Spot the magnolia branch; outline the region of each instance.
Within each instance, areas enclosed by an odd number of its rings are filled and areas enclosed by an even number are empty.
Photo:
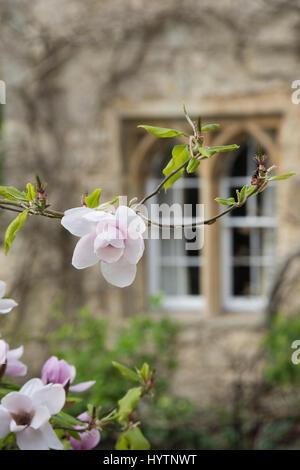
[[[149,219],[139,212],[139,214],[148,225],[152,225],[156,226],[160,228],[176,229],[189,228],[195,228],[204,225],[210,225],[216,222],[220,218],[233,211],[234,210],[239,208],[246,204],[247,199],[251,196],[258,192],[260,186],[255,186],[251,192],[248,196],[245,202],[241,204],[235,204],[231,206],[227,209],[213,217],[208,219],[203,219],[199,221],[196,221],[190,224],[163,224]]]

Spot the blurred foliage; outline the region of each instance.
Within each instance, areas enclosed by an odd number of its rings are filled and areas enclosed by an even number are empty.
[[[249,387],[249,382],[233,383],[228,388],[228,396],[210,406],[197,407],[189,399],[172,395],[172,380],[177,367],[176,361],[178,325],[167,319],[155,319],[141,315],[129,318],[124,325],[109,326],[108,322],[91,314],[87,308],[82,308],[72,322],[66,322],[58,304],[54,314],[53,325],[56,330],[47,335],[46,340],[49,346],[49,352],[76,366],[77,374],[74,383],[96,379],[96,384],[83,394],[76,394],[76,397],[84,397],[83,402],[77,402],[68,410],[75,415],[83,411],[84,403],[92,403],[108,411],[133,384],[111,363],[117,362],[131,368],[141,367],[144,362],[151,364],[151,368],[157,370],[154,391],[151,397],[145,397],[135,412],[135,419],[141,421],[143,434],[150,441],[152,449],[290,449],[300,448],[299,432],[300,424],[300,414],[285,415],[281,402],[277,403],[276,395],[283,385],[290,390],[285,397],[285,407],[299,401],[295,393],[300,377],[300,367],[291,363],[291,356],[294,351],[291,347],[292,342],[300,337],[300,317],[286,318],[278,316],[263,340],[265,366],[261,377]],[[100,448],[112,448],[118,436],[108,427],[107,431],[103,429]],[[161,300],[160,296],[152,302],[154,311]]]
[[[264,345],[267,356],[267,363],[265,371],[265,379],[274,385],[289,385],[298,384],[300,381],[300,365],[293,364],[291,358],[295,349],[292,349],[292,343],[296,340],[300,340],[300,315],[296,315],[291,317],[285,317],[282,315],[278,315],[273,321],[270,330],[265,336]]]
[[[94,317],[87,308],[82,308],[76,315],[76,319],[69,323],[64,321],[63,325],[47,336],[50,354],[57,356],[76,366],[77,374],[74,383],[90,380],[96,380],[96,384],[91,389],[80,395],[84,397],[84,401],[101,407],[105,410],[111,408],[133,383],[124,377],[111,363],[119,362],[131,368],[141,367],[144,362],[151,364],[151,368],[156,370],[156,376],[153,397],[145,397],[138,409],[138,419],[141,419],[144,435],[150,440],[152,448],[197,448],[199,444],[199,436],[198,425],[191,426],[196,408],[190,401],[184,398],[171,397],[170,390],[173,375],[176,369],[176,343],[178,327],[174,322],[167,319],[153,319],[141,315],[130,318],[125,326],[110,328],[107,321]],[[75,403],[69,411],[76,415],[83,411],[83,403]],[[109,446],[113,442],[107,441],[110,433],[102,432],[102,445]],[[58,305],[54,312],[54,321],[59,323],[62,316]]]

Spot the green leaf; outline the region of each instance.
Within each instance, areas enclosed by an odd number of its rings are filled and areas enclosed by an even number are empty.
[[[37,195],[34,185],[30,183],[28,183],[26,187],[26,199],[29,201],[33,201]]]
[[[206,125],[202,127],[201,126],[201,131],[204,132],[212,130],[216,130],[220,128],[220,125],[218,124],[209,124],[207,125]]]
[[[232,197],[227,199],[219,198],[215,198],[215,200],[219,203],[223,205],[230,206],[236,204],[236,202],[234,198]]]
[[[116,444],[115,449],[118,450],[150,450],[150,444],[148,440],[144,437],[139,427],[138,426],[130,428],[121,434]]]
[[[118,420],[121,422],[125,421],[128,417],[128,416],[133,410],[135,408],[141,397],[142,389],[142,387],[137,387],[130,389],[123,398],[118,401],[119,408],[118,415]]]
[[[149,374],[150,368],[149,370],[149,365],[146,363],[145,362],[140,370],[140,373],[145,382],[147,381]]]
[[[187,173],[192,173],[196,171],[200,164],[200,162],[199,160],[195,158],[191,158],[187,167]]]
[[[246,201],[247,197],[247,185],[245,185],[239,192],[237,189],[238,202],[239,204],[243,204]]]
[[[80,435],[79,435],[78,431],[72,430],[72,432],[69,428],[68,430],[68,434],[72,437],[75,438],[75,439],[80,441],[81,439]]]
[[[112,362],[112,363],[115,368],[117,368],[122,375],[127,378],[134,381],[140,382],[140,379],[137,373],[133,371],[125,366],[115,361]]]
[[[206,158],[209,158],[216,154],[218,152],[225,152],[234,150],[238,148],[239,148],[239,146],[234,144],[233,145],[221,146],[202,147],[198,147],[198,149],[201,155],[202,155]]]
[[[20,191],[16,188],[12,186],[0,186],[0,195],[4,197],[9,200],[16,201],[27,201],[26,195],[25,192],[22,192]]]
[[[54,424],[60,427],[67,428],[69,428],[75,426],[84,426],[83,422],[78,420],[72,416],[62,411],[56,415],[52,416],[51,420],[52,420]]]
[[[233,145],[218,146],[214,146],[210,147],[210,151],[219,152],[225,152],[234,150],[239,148],[239,146],[235,144],[231,144]]]
[[[183,136],[188,137],[188,135],[184,132],[173,129],[159,127],[146,125],[139,125],[138,128],[143,128],[148,132],[153,135],[160,138],[167,138],[177,136]]]
[[[290,173],[274,176],[269,179],[269,181],[271,181],[282,180],[287,179],[296,174],[295,172],[290,172]]]
[[[97,189],[93,191],[93,193],[85,198],[85,202],[88,208],[95,208],[99,206],[99,202],[102,191],[102,189]]]
[[[255,187],[256,186],[252,186],[248,188],[247,187],[246,194],[248,198],[253,191],[254,191]]]
[[[190,155],[189,150],[187,145],[177,145],[173,147],[172,153],[172,157],[167,166],[163,170],[163,174],[168,177],[173,171],[179,168],[182,164],[186,162]],[[164,186],[165,191],[171,186],[183,175],[184,169],[181,169],[166,182]]]
[[[17,231],[19,231],[25,222],[27,217],[27,215],[30,209],[28,208],[17,216],[9,225],[6,230],[5,235],[5,254],[7,254],[15,238],[15,235]]]

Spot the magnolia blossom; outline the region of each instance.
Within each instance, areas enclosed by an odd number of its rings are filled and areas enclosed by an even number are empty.
[[[26,375],[27,371],[27,366],[19,360],[23,354],[24,350],[23,346],[18,347],[20,348],[10,350],[8,344],[4,340],[0,340],[0,366],[6,364],[5,371],[5,375],[14,377]]]
[[[12,309],[13,308],[18,305],[13,299],[3,299],[3,297],[5,293],[6,288],[6,284],[4,281],[0,281],[0,314],[5,314],[9,313]]]
[[[84,432],[79,432],[80,440],[76,439],[71,436],[68,436],[70,441],[72,450],[90,450],[96,447],[100,440],[100,432],[96,429],[92,429]],[[77,419],[86,423],[90,423],[92,418],[85,412],[77,417]],[[84,430],[87,426],[80,427],[82,426],[74,426],[74,429],[79,430]]]
[[[64,360],[60,360],[55,356],[51,356],[45,363],[42,369],[42,375],[41,379],[44,384],[53,383],[61,384],[64,388],[68,384],[73,383],[76,375],[76,370],[75,366],[69,364]],[[82,392],[86,390],[96,383],[93,381],[87,381],[69,387],[68,389],[73,392]]]
[[[22,450],[37,450],[62,449],[63,447],[56,434],[49,422],[50,416],[59,413],[64,406],[66,397],[64,389],[61,385],[57,384],[44,385],[40,379],[34,378],[29,381],[21,388],[19,392],[12,392],[8,394],[1,400],[0,409],[0,438],[3,438],[11,432],[16,433],[17,443],[18,447]]]
[[[125,287],[129,285],[134,281],[136,274],[136,265],[142,256],[144,251],[144,242],[142,234],[146,229],[144,222],[133,210],[125,206],[119,206],[115,214],[110,213],[85,207],[79,207],[67,210],[61,222],[64,227],[74,235],[80,237],[73,254],[72,265],[78,269],[83,269],[101,262],[101,270],[104,277],[109,283],[119,287]]]

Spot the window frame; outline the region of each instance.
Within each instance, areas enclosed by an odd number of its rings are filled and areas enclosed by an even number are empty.
[[[257,311],[265,309],[267,302],[267,296],[236,296],[232,294],[233,277],[232,272],[233,261],[234,255],[232,251],[233,229],[240,227],[258,228],[267,229],[276,229],[278,225],[278,220],[277,216],[252,216],[247,215],[243,216],[227,217],[221,219],[220,235],[221,245],[221,259],[220,263],[221,267],[220,271],[221,273],[222,304],[225,311],[237,312],[242,311]],[[229,192],[233,182],[236,188],[241,187],[249,182],[249,178],[246,176],[237,177],[221,176],[220,181],[220,190],[222,199],[230,196]],[[257,266],[267,266],[275,268],[274,263],[266,262],[268,257],[258,256],[258,258],[264,262],[257,263]],[[246,204],[251,204],[251,198]]]
[[[147,264],[148,292],[149,296],[154,296],[161,292],[161,268],[168,265],[161,263],[160,260],[162,258],[161,254],[162,238],[158,240],[148,240],[147,254]],[[176,296],[172,295],[165,295],[162,301],[162,308],[165,310],[180,311],[202,311],[205,307],[205,298],[203,294],[195,295],[188,294]],[[185,185],[186,179],[182,178],[174,184],[176,184],[172,191],[181,191],[184,189],[193,188],[197,188],[200,193],[201,189],[201,185],[199,177],[197,173],[194,180],[196,184],[192,184],[192,179],[188,180],[188,185]],[[201,270],[204,264],[204,256],[194,256],[199,261],[195,263],[191,262],[192,258],[187,255],[182,258],[188,261],[185,266],[198,266],[199,270]],[[161,180],[151,176],[147,178],[146,185],[146,190],[148,194]],[[158,195],[156,195],[152,198],[151,202],[155,204],[159,204]],[[179,266],[184,266],[184,263]]]

